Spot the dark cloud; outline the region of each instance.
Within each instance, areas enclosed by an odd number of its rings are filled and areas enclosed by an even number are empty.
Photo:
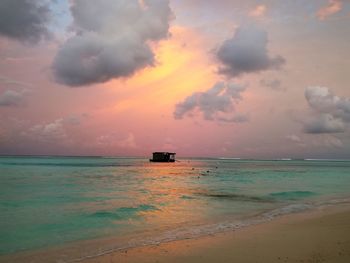
[[[220,116],[219,113],[230,113],[234,111],[234,107],[237,102],[242,99],[241,94],[246,88],[235,84],[219,82],[215,84],[212,88],[205,92],[196,92],[189,96],[182,102],[178,103],[175,108],[174,117],[176,119],[182,119],[186,115],[190,115],[193,111],[197,110],[203,114],[205,120],[215,120],[229,122],[243,122],[247,121],[247,117],[242,115],[229,118],[225,116]]]
[[[315,115],[313,119],[307,122],[304,127],[305,132],[310,133],[337,133],[344,132],[346,129],[347,123],[350,122],[350,99],[346,98],[341,98],[335,95],[326,87],[320,87],[316,86],[314,87],[308,87],[305,91],[305,97],[309,105],[314,111]]]
[[[0,0],[0,34],[7,37],[21,41],[28,42],[37,42],[44,38],[47,38],[50,34],[47,27],[47,24],[50,19],[50,11],[48,6],[48,2],[43,0]]]
[[[131,76],[137,71],[148,66],[153,66],[155,63],[155,56],[150,47],[148,41],[156,41],[168,37],[169,23],[172,17],[172,13],[168,1],[162,0],[146,0],[142,1],[134,0],[104,0],[100,1],[88,0],[77,0],[72,5],[71,10],[74,20],[73,28],[75,29],[76,35],[67,40],[63,45],[54,59],[53,70],[56,79],[59,83],[71,86],[81,86],[104,82],[114,78],[118,78]]]
[[[244,26],[238,28],[233,38],[227,40],[223,42],[216,52],[216,57],[222,64],[219,68],[219,73],[231,77],[237,77],[245,73],[251,73],[274,69],[278,69],[285,63],[285,59],[280,56],[271,57],[267,49],[268,37],[266,32],[254,26]]]
[[[154,64],[154,55],[148,45],[136,39],[131,39],[109,40],[101,38],[98,35],[89,33],[69,39],[58,53],[55,59],[53,66],[56,78],[59,83],[71,86],[81,86],[96,83],[101,83],[109,80],[113,78],[125,77],[130,76],[140,69]]]

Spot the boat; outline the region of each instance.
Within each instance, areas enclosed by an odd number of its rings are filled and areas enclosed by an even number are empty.
[[[153,152],[153,156],[151,160],[150,158],[150,162],[175,162],[175,157],[176,153],[170,152]]]

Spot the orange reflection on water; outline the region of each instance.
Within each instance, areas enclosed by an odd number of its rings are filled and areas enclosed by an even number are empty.
[[[142,202],[156,204],[158,209],[154,210],[140,212],[145,219],[158,225],[179,224],[186,222],[195,222],[203,221],[205,214],[203,210],[206,203],[194,194],[200,189],[198,183],[199,171],[193,169],[192,163],[181,163],[181,166],[177,163],[151,163],[144,166],[144,176],[146,179],[143,186],[148,194],[144,196],[144,200],[139,200]]]

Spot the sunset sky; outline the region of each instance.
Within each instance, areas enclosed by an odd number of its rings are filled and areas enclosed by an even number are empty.
[[[79,155],[150,156],[152,151],[175,151],[179,157],[304,158],[350,158],[350,1],[346,0],[217,0],[59,0],[0,0],[0,154],[19,155]]]

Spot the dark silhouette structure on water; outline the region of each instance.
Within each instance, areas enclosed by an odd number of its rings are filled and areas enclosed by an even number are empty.
[[[176,153],[166,152],[153,152],[153,158],[149,160],[152,162],[175,162],[175,157]]]

